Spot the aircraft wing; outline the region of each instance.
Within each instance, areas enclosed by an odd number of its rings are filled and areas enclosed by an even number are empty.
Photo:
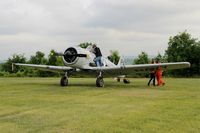
[[[92,70],[100,71],[101,69],[104,73],[111,74],[117,73],[120,74],[125,74],[136,73],[141,72],[139,73],[149,71],[153,69],[157,69],[158,67],[162,67],[163,70],[170,70],[177,69],[188,68],[190,67],[190,63],[188,62],[175,62],[173,63],[166,63],[150,64],[142,64],[130,65],[126,65],[111,67],[100,67],[102,68],[98,67],[92,68]]]
[[[138,73],[147,72],[153,69],[157,69],[158,67],[162,67],[163,70],[170,70],[177,69],[188,68],[190,67],[190,63],[188,62],[176,62],[172,63],[166,63],[150,64],[146,64],[128,65],[117,66],[109,67],[94,67],[86,68],[84,69],[86,73],[89,71],[93,73],[95,71],[103,71],[105,75],[112,75],[110,76],[117,75],[127,75],[133,73]],[[45,71],[62,72],[64,72],[68,70],[72,70],[74,68],[63,66],[59,66],[43,65],[29,64],[13,63],[13,65],[20,66],[30,67],[33,68]]]
[[[44,65],[29,64],[14,63],[13,64],[13,65],[20,66],[30,67],[33,68],[45,71],[61,72],[65,72],[65,71],[73,69],[74,68],[63,66],[58,66]]]

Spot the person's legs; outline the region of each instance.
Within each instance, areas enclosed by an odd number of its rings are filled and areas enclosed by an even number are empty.
[[[158,86],[159,86],[163,85],[163,81],[161,76],[159,74],[158,79]]]
[[[150,86],[150,84],[153,78],[154,74],[152,73],[150,73],[150,79],[148,83],[148,86]]]
[[[157,78],[157,86],[160,86],[160,79],[158,75]]]
[[[159,81],[159,77],[157,71],[156,73],[156,77],[155,75],[157,83],[156,85],[158,86]]]
[[[155,78],[156,78],[154,74],[153,80],[153,84],[155,87]]]
[[[103,66],[102,59],[100,55],[99,60],[100,66]]]
[[[100,67],[101,65],[101,57],[96,57],[96,59],[95,59],[97,67]]]
[[[162,77],[162,70],[158,70],[156,75],[158,83],[158,86],[161,86],[163,84]]]
[[[160,77],[160,85],[163,85],[161,86],[165,85],[164,81],[161,75]]]
[[[152,79],[152,77],[151,77],[148,83],[148,86],[150,86],[150,83]]]
[[[93,61],[94,61],[96,65],[97,67],[97,61],[96,57]]]

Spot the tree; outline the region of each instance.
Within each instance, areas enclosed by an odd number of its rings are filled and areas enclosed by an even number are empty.
[[[61,56],[55,56],[55,50],[52,49],[50,52],[50,54],[48,56],[48,60],[47,65],[52,65],[61,66],[65,65],[63,63],[63,60]]]
[[[136,59],[134,59],[134,63],[132,64],[147,64],[151,61],[150,60],[147,53],[143,51],[142,50],[141,55],[140,53]]]
[[[48,58],[47,65],[59,66],[63,66],[63,64],[62,57],[60,56],[55,56],[55,50],[52,49],[50,52],[50,55],[49,53]],[[46,72],[48,76],[57,76],[60,74],[53,72]]]
[[[29,63],[32,64],[45,64],[43,65],[47,64],[48,60],[45,58],[45,54],[42,52],[38,51],[37,50],[36,55],[30,57]],[[28,72],[26,73],[32,73],[34,77],[35,76],[44,77],[48,76],[48,73],[40,70],[36,70],[28,69]]]
[[[112,62],[117,65],[119,61],[120,58],[119,53],[120,52],[116,51],[111,50],[110,52],[111,54],[112,55],[108,56],[108,59]]]
[[[173,75],[180,76],[187,76],[196,75],[200,75],[200,58],[199,60],[200,54],[200,42],[197,41],[197,39],[191,37],[191,35],[185,31],[173,37],[170,37],[168,44],[168,47],[165,54],[166,54],[168,62],[178,62],[187,61],[191,63],[191,68],[189,68],[186,70],[177,70],[172,72]]]
[[[47,59],[45,58],[45,54],[43,52],[39,51],[37,51],[35,56],[31,56],[30,59],[29,63],[34,64],[46,64],[47,63]]]
[[[51,50],[49,55],[48,56],[48,60],[47,65],[56,65],[57,63],[57,56],[55,56],[55,50]]]
[[[162,63],[167,62],[167,60],[166,55],[161,55],[158,51],[158,55],[154,58],[156,62],[157,61],[162,62]]]
[[[4,64],[0,63],[0,71],[2,71],[3,70],[2,65]]]
[[[2,65],[2,70],[7,72],[12,73],[14,72],[15,73],[19,71],[20,70],[24,70],[18,66],[17,67],[16,65],[14,70],[12,70],[12,63],[26,63],[26,57],[25,59],[24,55],[20,54],[14,54],[11,58],[7,58],[9,59]]]
[[[85,49],[89,46],[93,44],[90,42],[86,42],[84,43],[80,43],[79,45],[80,47]]]

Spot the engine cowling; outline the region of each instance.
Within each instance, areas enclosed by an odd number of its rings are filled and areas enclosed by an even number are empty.
[[[67,64],[72,64],[76,63],[76,62],[78,59],[78,57],[76,56],[78,53],[76,49],[72,47],[71,47],[67,49],[66,49],[63,56],[64,60]]]
[[[76,68],[84,68],[88,66],[89,66],[90,62],[93,62],[94,57],[88,50],[78,47],[70,47],[66,49],[63,56],[63,60],[65,65],[68,66]]]

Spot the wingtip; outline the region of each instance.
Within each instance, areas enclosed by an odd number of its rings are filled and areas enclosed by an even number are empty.
[[[12,63],[12,71],[14,71],[14,67],[15,63]]]
[[[190,62],[186,62],[188,63],[188,67],[192,66],[191,65]]]
[[[185,66],[186,64],[188,68],[191,66],[190,62],[184,62]]]

